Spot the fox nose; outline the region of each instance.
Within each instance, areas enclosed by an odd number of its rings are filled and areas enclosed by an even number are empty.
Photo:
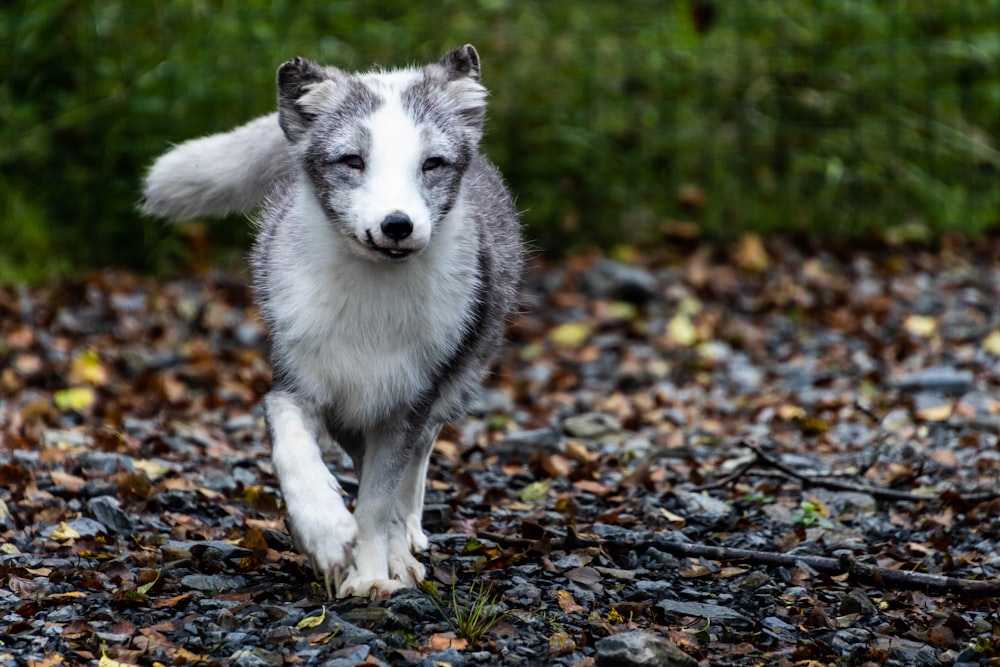
[[[381,224],[381,230],[384,235],[395,241],[400,241],[410,236],[413,230],[413,225],[410,219],[407,215],[400,213],[393,213],[386,216]]]

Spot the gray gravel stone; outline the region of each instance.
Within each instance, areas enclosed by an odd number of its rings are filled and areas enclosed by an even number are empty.
[[[600,667],[696,667],[698,662],[666,639],[646,631],[631,631],[604,638],[596,642],[595,662]]]
[[[958,369],[948,366],[934,366],[910,374],[899,380],[896,384],[896,388],[905,391],[915,392],[922,391],[953,395],[957,395],[970,391],[973,387],[974,376],[972,371]]]
[[[669,616],[692,616],[710,619],[714,623],[727,623],[744,626],[752,625],[753,621],[739,612],[724,606],[697,602],[688,602],[671,599],[665,599],[659,601],[655,606]]]
[[[239,589],[247,585],[244,577],[236,575],[215,575],[193,574],[182,577],[181,582],[181,587],[210,592],[218,592],[227,590]]]
[[[132,522],[128,516],[121,508],[119,501],[112,496],[102,495],[89,500],[87,504],[88,509],[95,518],[119,536],[126,536],[132,533],[134,529]]]
[[[562,423],[562,429],[567,435],[578,438],[593,439],[612,434],[621,432],[621,425],[615,417],[607,414],[596,412],[590,412],[566,418]]]

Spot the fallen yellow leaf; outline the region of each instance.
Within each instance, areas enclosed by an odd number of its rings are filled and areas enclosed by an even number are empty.
[[[98,667],[137,667],[131,663],[120,662],[108,657],[108,655],[102,651],[102,655],[99,661]]]
[[[930,316],[918,315],[910,315],[904,321],[903,326],[906,331],[915,336],[926,338],[931,338],[936,334],[938,324],[936,318]]]
[[[991,332],[984,340],[982,344],[983,349],[994,356],[1000,357],[1000,328]]]
[[[615,301],[610,303],[608,307],[609,315],[617,319],[630,321],[636,319],[639,314],[639,310],[634,304],[621,301]]]
[[[66,599],[83,598],[87,597],[87,593],[79,591],[68,591],[68,592],[52,594],[47,596],[46,599]]]
[[[671,524],[675,527],[685,526],[686,522],[685,518],[661,507],[660,510],[662,516]]]
[[[93,404],[95,396],[93,390],[89,387],[73,387],[55,392],[53,400],[57,408],[64,410],[72,410],[79,411],[88,407]]]
[[[668,324],[666,334],[668,339],[674,343],[683,346],[690,346],[696,343],[698,339],[696,328],[688,315],[681,313],[677,313]]]
[[[322,607],[319,615],[305,617],[297,623],[296,628],[300,630],[319,626],[325,621],[326,615],[325,605]]]
[[[64,521],[62,521],[59,526],[52,532],[50,536],[53,540],[62,541],[81,538],[81,535]]]
[[[568,348],[578,348],[588,339],[592,331],[591,325],[585,322],[568,322],[557,326],[549,332],[549,339],[558,346]]]
[[[525,503],[537,503],[543,500],[549,491],[549,484],[548,480],[542,480],[528,484],[522,491],[520,495],[520,500]]]
[[[172,470],[163,464],[152,460],[138,459],[133,462],[135,468],[145,473],[149,480],[154,482],[166,476]]]
[[[73,359],[69,374],[69,381],[74,384],[90,384],[99,386],[106,383],[107,379],[107,373],[101,362],[99,355],[95,350],[88,350],[78,355]]]

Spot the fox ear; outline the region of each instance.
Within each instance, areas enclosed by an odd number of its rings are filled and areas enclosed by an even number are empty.
[[[444,54],[438,64],[444,73],[445,83],[443,87],[445,94],[451,101],[450,107],[455,109],[471,132],[474,143],[480,140],[485,119],[487,93],[480,81],[481,72],[479,56],[475,48],[470,43]]]
[[[309,105],[303,103],[303,97],[316,85],[330,78],[329,73],[322,66],[308,59],[297,57],[282,64],[277,71],[277,81],[279,112],[279,123],[289,141],[296,141],[305,133],[315,116],[310,110]]]
[[[478,83],[481,79],[480,59],[476,50],[470,43],[446,53],[438,63],[446,70],[449,80],[453,81],[460,78],[467,77]]]

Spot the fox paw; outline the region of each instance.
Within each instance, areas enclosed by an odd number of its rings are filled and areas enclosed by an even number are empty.
[[[426,551],[429,545],[429,541],[425,532],[423,531],[420,517],[415,515],[407,517],[406,524],[407,535],[410,549],[414,552],[420,553]]]
[[[317,574],[323,577],[327,584],[328,593],[331,592],[330,579],[339,580],[341,572],[347,569],[351,562],[352,548],[358,532],[358,527],[354,517],[346,508],[339,494],[332,489],[325,497],[318,497],[308,503],[289,503],[287,515],[290,531],[299,550],[309,557]]]
[[[347,573],[344,579],[340,584],[337,591],[337,598],[360,597],[375,599],[388,599],[393,592],[408,585],[402,581],[391,579],[366,577],[352,567]]]
[[[397,551],[390,549],[388,565],[390,578],[403,584],[410,587],[414,586],[426,577],[426,567],[412,555],[408,549],[403,548]]]
[[[378,551],[365,555],[365,551],[372,551],[372,545],[359,544],[355,552],[355,565],[349,569],[337,589],[337,595],[342,598],[351,596],[377,598],[387,598],[397,589],[414,586],[426,577],[426,567],[411,554],[407,541],[400,539],[392,539],[389,543],[387,556],[380,567],[377,563],[380,559],[376,557]]]

